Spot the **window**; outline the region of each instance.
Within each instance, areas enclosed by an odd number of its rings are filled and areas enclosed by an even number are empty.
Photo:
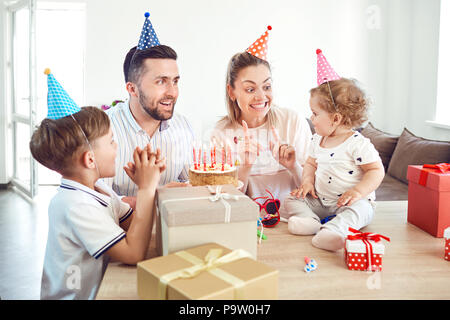
[[[438,74],[437,92],[436,113],[435,121],[429,121],[434,125],[450,129],[450,101],[448,93],[450,86],[450,21],[448,18],[450,15],[450,1],[441,1],[440,22],[439,45]]]
[[[84,102],[84,58],[86,37],[85,28],[85,3],[51,2],[44,2],[38,1],[37,5],[36,20],[36,49],[37,81],[37,116],[36,120],[38,125],[47,115],[47,78],[43,73],[45,68],[50,68],[55,77],[75,102],[81,107]],[[38,164],[38,173],[39,185],[59,184],[60,175]]]

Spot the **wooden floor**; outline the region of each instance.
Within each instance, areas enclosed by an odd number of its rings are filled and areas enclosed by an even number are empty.
[[[344,263],[343,252],[331,253],[312,247],[310,236],[293,236],[288,233],[286,223],[281,223],[273,229],[265,229],[268,239],[258,246],[258,260],[279,269],[279,299],[450,299],[450,263],[443,259],[444,240],[436,238],[407,223],[406,218],[407,202],[378,202],[375,218],[371,225],[363,230],[384,234],[391,238],[391,242],[386,244],[386,252],[383,259],[383,271],[377,274],[365,272],[348,270]],[[39,299],[40,283],[48,228],[47,209],[49,199],[53,196],[55,187],[41,189],[40,194],[32,203],[11,190],[0,190],[0,299]],[[104,299],[136,299],[136,278],[135,267],[115,263],[111,263],[106,273],[97,298]],[[313,258],[320,264],[317,270],[309,274],[304,273],[304,255]],[[149,251],[149,256],[156,256],[153,241]]]
[[[0,299],[39,299],[42,272],[48,228],[48,217],[47,210],[49,201],[56,191],[56,187],[41,187],[39,194],[33,201],[27,200],[17,193],[10,189],[4,190],[0,190]]]
[[[450,299],[450,262],[443,259],[444,249],[444,240],[432,236],[414,226],[407,223],[407,201],[392,201],[390,202],[378,202],[375,218],[371,225],[363,229],[363,231],[379,233],[391,238],[391,242],[386,244],[385,254],[383,258],[383,272],[349,271],[344,262],[343,250],[333,253],[318,249],[311,245],[311,236],[295,236],[288,233],[287,223],[281,223],[272,229],[265,229],[268,237],[258,248],[258,260],[279,269],[279,299],[286,299]],[[116,263],[111,263],[106,272],[96,299],[138,299],[136,292],[136,268]],[[318,269],[308,274],[303,271],[305,255],[315,259],[318,264]],[[157,256],[153,244],[149,251],[149,257]]]

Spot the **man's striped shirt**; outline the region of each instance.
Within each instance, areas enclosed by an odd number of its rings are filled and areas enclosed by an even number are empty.
[[[189,165],[192,161],[192,149],[194,138],[194,133],[192,128],[187,119],[183,116],[175,113],[171,119],[162,122],[151,138],[139,125],[134,118],[129,107],[129,99],[122,103],[120,103],[106,111],[110,119],[114,138],[118,145],[118,149],[116,159],[116,174],[114,178],[104,178],[105,182],[117,193],[124,196],[135,196],[137,192],[138,188],[125,172],[123,168],[129,162],[133,162],[133,153],[136,147],[144,148],[149,142],[153,151],[160,147],[162,157],[165,157],[167,166],[165,171],[161,174],[160,185],[164,185],[170,182],[177,181],[188,181],[188,175]]]

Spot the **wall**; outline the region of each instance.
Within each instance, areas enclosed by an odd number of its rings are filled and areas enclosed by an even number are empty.
[[[371,121],[379,128],[398,135],[405,126],[417,135],[435,139],[450,140],[450,130],[429,126],[424,120],[433,120],[436,100],[437,63],[440,0],[389,0],[295,1],[281,0],[276,2],[265,0],[256,2],[234,0],[215,2],[204,0],[148,3],[144,0],[135,0],[133,5],[125,10],[121,1],[96,0],[87,2],[86,104],[102,104],[127,96],[123,82],[122,61],[128,49],[137,43],[143,22],[143,12],[151,11],[151,20],[162,43],[172,46],[179,54],[179,64],[181,76],[180,96],[175,110],[188,116],[199,132],[211,126],[221,116],[225,114],[224,99],[224,81],[227,63],[233,54],[246,48],[264,31],[266,25],[271,24],[274,29],[270,32],[269,57],[273,70],[275,101],[280,106],[296,109],[309,116],[308,90],[315,85],[316,70],[315,49],[320,47],[339,75],[359,79],[372,99]]]
[[[329,60],[342,75],[350,75],[366,82],[369,71],[367,67],[367,49],[365,37],[368,31],[364,28],[366,1],[355,0],[331,1],[295,1],[281,0],[276,2],[266,0],[256,1],[209,1],[205,0],[165,2],[134,1],[132,6],[125,10],[121,1],[96,0],[87,3],[86,94],[86,103],[99,105],[127,95],[123,84],[122,63],[125,55],[129,48],[137,44],[144,19],[144,11],[151,11],[151,20],[161,43],[171,45],[178,53],[181,78],[179,99],[176,107],[177,111],[189,117],[199,132],[212,126],[219,117],[225,115],[224,93],[226,68],[229,60],[234,53],[244,50],[264,32],[268,24],[272,25],[269,42],[269,57],[273,70],[275,103],[283,107],[292,108],[309,115],[309,89],[316,85],[316,48],[321,48]]]
[[[450,140],[450,130],[431,126],[424,121],[429,120],[435,120],[435,114],[437,83],[437,69],[439,40],[440,1],[412,0],[397,0],[395,1],[372,1],[381,8],[382,18],[380,31],[369,33],[370,47],[367,63],[371,66],[370,89],[374,89],[375,106],[371,120],[377,127],[394,134],[400,134],[405,126],[416,135],[433,139]]]
[[[416,135],[434,139],[450,140],[450,130],[430,126],[424,121],[434,119],[436,94],[440,0],[343,0],[339,1],[247,0],[210,1],[206,0],[180,1],[161,1],[133,0],[128,7],[120,0],[86,0],[87,16],[85,90],[84,105],[99,105],[109,103],[118,98],[126,98],[122,69],[123,60],[129,48],[137,44],[146,11],[150,11],[151,19],[161,43],[172,46],[179,53],[180,83],[180,96],[175,110],[186,115],[194,125],[198,134],[212,126],[219,117],[225,115],[224,86],[227,63],[232,55],[246,48],[264,32],[267,25],[272,25],[269,43],[269,58],[273,71],[275,103],[283,107],[292,108],[309,116],[308,90],[316,85],[316,48],[321,48],[331,64],[341,76],[358,78],[372,99],[371,120],[377,128],[399,135],[405,126]],[[0,108],[0,150],[5,150],[5,110]],[[7,180],[6,157],[0,158],[0,182]],[[4,75],[4,39],[0,36],[0,73]],[[4,12],[3,2],[0,8],[2,24]],[[0,102],[4,102],[4,89],[0,93]],[[4,88],[4,77],[0,77],[0,86]]]

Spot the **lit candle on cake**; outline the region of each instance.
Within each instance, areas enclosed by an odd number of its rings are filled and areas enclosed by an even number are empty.
[[[232,167],[231,151],[231,148],[229,144],[227,142],[227,164],[228,164]]]
[[[194,169],[197,170],[196,154],[195,145],[195,144],[194,142],[193,149],[193,155]]]
[[[216,141],[214,138],[213,143],[213,160],[212,160],[214,165],[216,165]]]
[[[204,171],[206,171],[206,149],[204,145],[203,147],[204,150],[203,155],[203,159]]]
[[[222,171],[224,171],[225,157],[225,146],[222,145]]]
[[[214,166],[213,159],[213,152],[212,143],[210,140],[210,161],[211,161],[210,163],[212,167]]]
[[[201,161],[201,157],[202,153],[201,144],[199,147],[198,157],[197,162],[198,160],[198,166],[197,166],[200,171]]]

